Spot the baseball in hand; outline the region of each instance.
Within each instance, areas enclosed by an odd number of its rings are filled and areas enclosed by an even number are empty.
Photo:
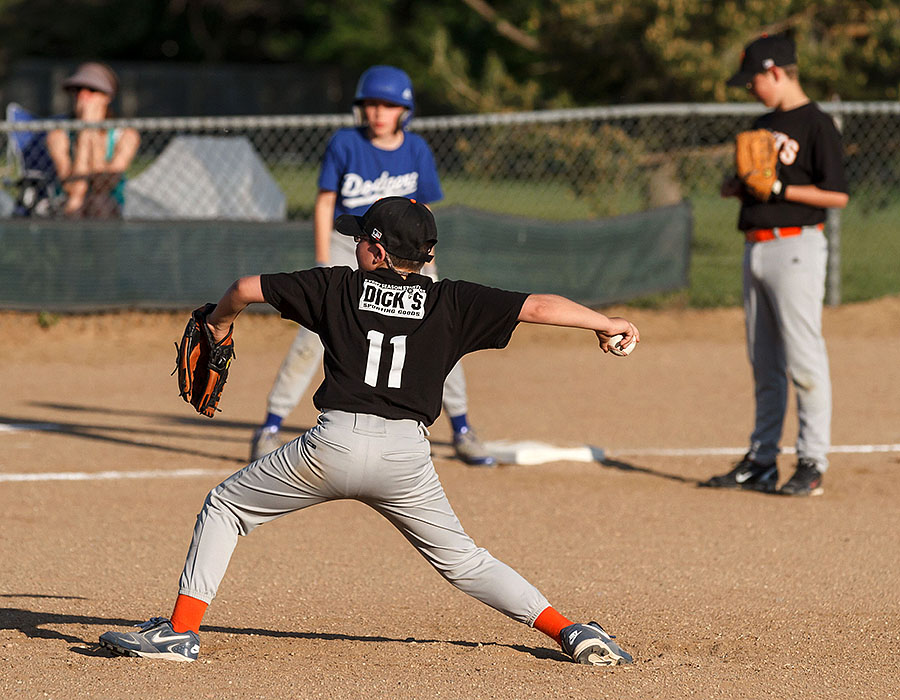
[[[623,340],[624,337],[621,333],[610,338],[608,346],[609,345],[610,352],[618,356],[622,356],[623,357],[631,354],[636,346],[636,342],[633,338],[630,344],[624,347],[620,346],[620,344]]]

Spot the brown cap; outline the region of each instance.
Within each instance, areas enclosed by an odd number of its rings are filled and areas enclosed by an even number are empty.
[[[64,80],[61,86],[66,89],[73,89],[86,88],[105,93],[111,98],[115,96],[118,86],[118,79],[114,71],[107,65],[97,62],[88,62],[80,65],[74,74]]]

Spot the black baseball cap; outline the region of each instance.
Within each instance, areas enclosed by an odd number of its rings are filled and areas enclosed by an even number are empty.
[[[400,258],[420,262],[430,262],[434,256],[421,252],[432,248],[437,242],[437,230],[435,221],[431,212],[425,205],[404,197],[394,196],[379,199],[361,216],[346,214],[339,216],[335,222],[335,229],[341,234],[366,238],[381,245],[387,252]]]
[[[745,86],[757,74],[767,71],[770,67],[793,65],[797,63],[796,51],[793,41],[784,35],[778,35],[772,36],[764,35],[746,46],[743,52],[739,71],[726,82],[727,86]]]

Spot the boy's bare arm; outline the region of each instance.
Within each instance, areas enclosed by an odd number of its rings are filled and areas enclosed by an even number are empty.
[[[261,287],[260,277],[257,275],[240,278],[231,285],[222,297],[211,314],[206,319],[216,341],[223,339],[237,316],[251,303],[260,303],[265,302]]]
[[[610,352],[609,339],[619,334],[624,335],[620,345],[624,347],[631,344],[632,340],[639,342],[640,338],[638,328],[622,317],[609,317],[564,297],[550,294],[532,294],[527,297],[518,316],[519,321],[538,324],[588,329],[596,333],[601,349],[605,352]]]
[[[796,202],[819,208],[845,208],[849,200],[849,195],[842,192],[825,190],[813,185],[786,185],[784,191],[784,197],[786,201]],[[744,189],[739,178],[732,176],[723,179],[720,190],[721,197],[742,197]]]
[[[819,208],[845,208],[849,200],[849,195],[843,192],[824,190],[815,185],[785,185],[784,200],[796,202]]]
[[[314,230],[315,262],[320,265],[328,265],[330,261],[330,239],[334,224],[334,216],[337,197],[337,192],[325,190],[320,190],[317,196],[314,207]]]

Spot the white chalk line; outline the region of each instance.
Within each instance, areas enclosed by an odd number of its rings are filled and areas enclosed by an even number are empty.
[[[608,449],[606,454],[625,456],[669,456],[673,457],[686,456],[719,456],[742,455],[746,453],[747,448],[737,448],[728,447],[724,448],[648,448],[626,449]],[[887,453],[900,452],[900,444],[870,444],[868,445],[837,445],[830,448],[828,453],[860,454],[873,453]],[[785,454],[796,454],[796,448],[789,446],[781,448],[781,452]]]
[[[173,470],[112,471],[94,472],[17,473],[0,474],[0,482],[73,481],[114,480],[139,479],[174,478],[189,478],[211,476],[219,476],[230,473],[228,469],[177,469]]]

